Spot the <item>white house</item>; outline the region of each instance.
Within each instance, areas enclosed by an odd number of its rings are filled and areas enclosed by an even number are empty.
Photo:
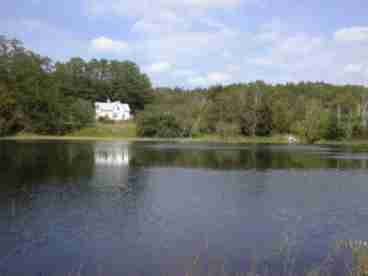
[[[298,143],[298,139],[295,137],[291,135],[289,135],[288,138],[288,142],[289,144],[293,144]]]
[[[97,102],[95,103],[96,113],[96,117],[97,119],[105,117],[107,118],[115,121],[128,120],[132,118],[131,111],[129,106],[130,105],[121,103],[120,101],[112,102],[109,99],[106,103],[104,102]]]

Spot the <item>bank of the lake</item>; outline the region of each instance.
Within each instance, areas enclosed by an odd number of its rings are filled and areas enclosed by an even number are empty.
[[[285,135],[280,134],[262,137],[258,136],[250,137],[241,136],[231,137],[222,137],[218,135],[202,135],[197,137],[183,138],[159,138],[139,137],[137,134],[136,124],[130,120],[129,122],[117,123],[97,123],[93,126],[85,128],[67,135],[42,135],[24,132],[18,133],[17,135],[0,138],[0,140],[67,140],[74,141],[79,140],[104,141],[116,141],[137,142],[141,141],[154,142],[196,143],[214,143],[237,144],[288,144],[288,135],[284,134]],[[368,148],[368,140],[355,140],[333,141],[322,140],[315,144],[326,145],[346,146],[364,148]],[[306,142],[300,142],[303,144]]]
[[[76,141],[114,141],[137,142],[159,142],[182,143],[211,143],[234,144],[281,144],[288,144],[287,137],[284,135],[280,135],[268,137],[238,137],[224,138],[216,136],[207,136],[196,138],[148,138],[133,136],[129,137],[125,136],[85,136],[68,135],[64,136],[48,135],[26,134],[17,134],[19,135],[0,138],[0,140],[31,141],[43,140]],[[315,144],[320,145],[343,146],[361,149],[368,149],[368,141],[362,140],[351,140],[349,141],[321,141]]]

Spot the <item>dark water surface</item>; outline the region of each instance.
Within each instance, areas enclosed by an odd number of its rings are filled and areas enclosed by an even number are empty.
[[[243,146],[215,144],[172,144],[97,142],[4,142],[0,143],[0,275],[67,275],[71,273],[87,275],[182,275],[198,268],[210,275],[212,269],[231,273],[248,271],[253,266],[266,267],[274,272],[287,270],[303,273],[320,263],[334,244],[340,240],[368,240],[368,152],[355,152],[348,148],[320,146],[279,146],[265,145]]]

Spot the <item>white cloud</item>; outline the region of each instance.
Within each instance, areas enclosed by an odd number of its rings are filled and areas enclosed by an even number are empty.
[[[227,30],[218,30],[210,32],[200,31],[181,31],[173,32],[169,35],[144,36],[137,44],[140,52],[149,57],[155,57],[156,59],[169,61],[173,63],[183,62],[179,67],[187,67],[186,63],[191,63],[193,64],[200,59],[204,60],[210,58],[218,60],[228,58],[229,56],[224,57],[224,49],[227,43],[235,43],[237,39],[237,35],[234,31],[233,33]],[[226,51],[231,54],[231,48]]]
[[[248,58],[247,61],[251,64],[253,64],[259,66],[266,66],[275,65],[273,64],[277,61],[274,61],[272,56],[267,56],[269,57],[262,57]]]
[[[119,15],[132,17],[151,16],[158,12],[167,11],[193,12],[195,13],[211,9],[231,9],[239,7],[244,0],[155,0],[156,1],[148,0],[137,0],[133,1],[129,0],[107,0],[103,1],[97,0],[84,0],[85,7],[90,15]],[[254,4],[258,4],[258,1],[254,0],[245,0],[247,2]]]
[[[231,82],[232,78],[232,76],[227,73],[223,72],[212,72],[210,73],[209,73],[205,76],[198,76],[192,77],[187,80],[190,85],[193,86],[205,87],[206,86],[221,84],[227,84]]]
[[[64,29],[58,26],[42,20],[32,17],[27,17],[23,18],[14,18],[8,19],[4,18],[0,18],[0,32],[11,38],[16,38],[23,42],[25,47],[34,51],[43,56],[48,56],[55,60],[62,61],[74,56],[83,55],[87,52],[86,49],[87,42],[85,41],[77,34]],[[67,45],[70,47],[63,47],[61,51],[60,45]]]
[[[198,77],[192,77],[188,79],[188,83],[192,86],[199,87],[204,87],[208,85],[208,79],[204,77],[196,76]]]
[[[192,6],[198,8],[231,8],[239,6],[241,2],[241,0],[184,0],[180,1],[176,1],[178,2],[182,2],[186,4],[187,5]],[[171,1],[175,2],[175,0],[171,0]]]
[[[339,30],[335,32],[335,38],[337,41],[344,42],[368,42],[368,27],[356,26],[355,27],[345,28]]]
[[[150,35],[154,36],[177,32],[180,31],[185,31],[189,29],[190,25],[190,20],[185,20],[184,18],[177,16],[173,11],[166,10],[149,16],[145,16],[141,18],[135,22],[131,29],[135,33],[141,33],[145,35],[145,36]]]
[[[188,77],[192,76],[196,74],[196,72],[190,69],[178,69],[174,71],[173,70],[173,75],[176,77]]]
[[[128,43],[124,41],[114,40],[111,39],[103,36],[96,38],[91,41],[91,48],[93,51],[102,52],[117,53],[119,54],[125,52],[129,49],[129,47]]]
[[[229,64],[227,65],[226,66],[226,71],[229,72],[233,73],[237,72],[241,72],[241,66],[236,64]]]
[[[21,24],[28,30],[26,31],[32,32],[36,32],[44,28],[45,28],[45,24],[42,22],[38,20],[34,19],[25,19],[21,21]]]
[[[247,58],[246,61],[257,66],[274,66],[283,67],[283,70],[289,69],[304,68],[312,65],[320,58],[321,54],[327,58],[328,56],[325,50],[325,41],[320,37],[315,37],[304,34],[295,34],[291,35],[285,35],[281,36],[269,45],[264,47],[267,51],[267,53],[261,56]],[[320,60],[319,66],[321,66],[324,60]]]
[[[226,27],[227,26],[223,23],[219,22],[218,21],[213,19],[214,18],[206,17],[205,17],[200,19],[200,22],[209,27],[216,29],[225,29]]]
[[[364,68],[362,64],[349,64],[344,67],[344,72],[346,73],[350,73],[354,74],[358,73],[362,73]]]
[[[209,73],[207,77],[210,83],[226,83],[230,81],[231,80],[231,76],[229,74],[220,72],[212,72],[214,73]]]
[[[1,26],[25,41],[32,36],[33,49],[41,49],[40,53],[50,54],[54,57],[58,47],[49,47],[66,40],[71,45],[75,39],[72,50],[64,50],[64,56],[69,57],[75,55],[76,47],[83,58],[91,58],[95,55],[102,53],[108,58],[115,55],[130,54],[124,56],[143,66],[144,70],[149,73],[155,85],[204,86],[262,79],[268,82],[309,80],[342,83],[367,84],[368,74],[368,57],[367,44],[361,42],[368,41],[368,27],[356,27],[341,29],[335,32],[316,35],[303,31],[295,30],[295,26],[278,18],[273,18],[268,23],[256,26],[257,30],[252,30],[253,26],[233,26],[228,22],[237,22],[238,18],[229,21],[227,16],[234,13],[221,14],[222,9],[231,9],[252,1],[255,3],[260,0],[160,0],[154,2],[150,0],[107,0],[103,2],[95,0],[82,0],[90,4],[90,14],[112,17],[128,17],[129,26],[127,36],[129,40],[117,40],[107,36],[93,37],[93,40],[80,40],[82,36],[72,33],[63,34],[52,25],[47,26],[42,22],[31,18],[12,22],[12,28],[2,22]],[[44,37],[56,37],[54,41],[48,42]],[[209,9],[221,9],[216,15]],[[350,41],[359,43],[340,43]],[[44,32],[51,35],[45,36]]]
[[[253,39],[255,42],[266,43],[271,43],[277,41],[280,37],[282,32],[283,26],[280,18],[274,17],[276,18],[272,18],[271,22],[266,24],[261,25],[260,30],[254,35]]]
[[[168,62],[164,61],[162,62],[160,62],[154,63],[150,65],[145,67],[145,71],[149,72],[150,73],[163,73],[168,71],[172,69],[172,65]]]

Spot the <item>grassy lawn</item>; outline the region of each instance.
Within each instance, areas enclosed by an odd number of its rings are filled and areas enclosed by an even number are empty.
[[[62,140],[87,140],[122,139],[132,139],[136,138],[136,126],[134,122],[122,122],[120,123],[98,123],[94,126],[88,127],[72,133],[63,136],[51,135],[40,135],[38,134],[21,132],[14,136],[1,138],[0,139],[11,140]]]
[[[136,124],[132,121],[128,122],[112,123],[98,123],[94,126],[88,127],[64,136],[40,135],[29,133],[20,133],[14,136],[1,138],[0,139],[15,140],[115,140],[138,141],[160,141],[167,142],[190,143],[202,142],[242,144],[288,144],[288,135],[275,135],[267,137],[246,137],[242,136],[232,137],[222,137],[218,135],[202,135],[198,137],[188,138],[145,138],[137,137]],[[358,149],[368,150],[368,140],[333,141],[323,141],[316,143],[320,145],[326,145],[347,146]]]
[[[267,137],[261,137],[257,136],[251,137],[240,136],[232,137],[222,137],[218,135],[205,135],[195,138],[182,139],[183,141],[190,140],[194,141],[213,142],[239,143],[251,144],[255,143],[266,144],[284,144],[288,143],[288,140],[287,135],[275,135]]]
[[[95,126],[82,129],[71,134],[68,134],[67,137],[83,137],[106,138],[136,138],[136,126],[134,122],[122,122],[120,123],[96,123]]]

